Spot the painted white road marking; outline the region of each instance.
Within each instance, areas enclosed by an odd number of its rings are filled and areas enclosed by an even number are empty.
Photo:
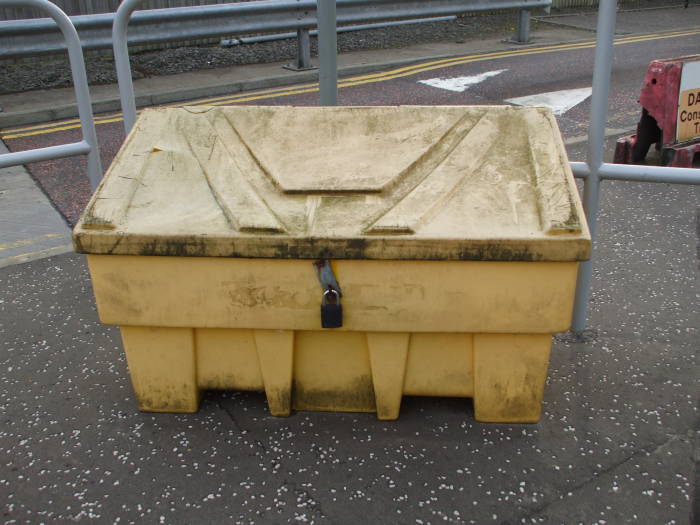
[[[417,81],[419,82],[434,87],[456,92],[463,92],[471,86],[478,84],[489,78],[500,74],[508,70],[504,69],[502,70],[498,70],[486,72],[478,75],[470,76],[447,78],[436,78]]]
[[[521,106],[530,106],[547,107],[552,109],[553,113],[558,116],[563,114],[589,97],[593,91],[591,87],[585,88],[557,91],[509,99],[504,100],[508,103]]]

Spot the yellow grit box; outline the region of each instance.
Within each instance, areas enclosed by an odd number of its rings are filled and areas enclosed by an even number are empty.
[[[403,395],[473,398],[476,420],[498,422],[536,422],[539,418],[553,332],[569,329],[578,262],[589,257],[590,237],[556,122],[548,109],[508,107],[193,107],[144,110],[73,232],[76,251],[87,254],[100,319],[120,327],[134,390],[141,411],[196,412],[203,389],[264,390],[272,415],[287,416],[292,409],[375,412],[380,419],[397,419]]]

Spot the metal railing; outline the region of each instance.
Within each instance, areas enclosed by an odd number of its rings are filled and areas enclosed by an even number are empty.
[[[81,125],[82,138],[80,142],[59,145],[18,152],[8,153],[0,155],[0,168],[4,168],[29,163],[80,155],[87,155],[87,167],[89,181],[92,189],[96,188],[102,176],[102,170],[85,67],[80,41],[77,32],[70,19],[62,10],[47,0],[3,0],[2,5],[10,7],[31,7],[43,10],[49,14],[59,28],[65,40],[69,58],[78,108]]]
[[[384,22],[337,27],[337,33],[341,33],[385,28],[415,24],[429,23],[449,21],[453,21],[457,18],[454,14],[449,16],[435,17]],[[285,33],[269,34],[250,36],[245,36],[229,39],[224,39],[220,41],[221,47],[233,47],[239,45],[290,39],[297,37],[297,33],[291,32]],[[317,30],[312,29],[308,31],[309,36],[318,36]]]
[[[144,10],[134,13],[129,36],[129,45],[147,45],[165,42],[252,34],[268,32],[307,30],[316,26],[316,0],[259,0],[257,1],[162,9]],[[529,9],[550,7],[552,0],[432,0],[428,2],[416,0],[338,0],[338,22],[343,25],[463,14],[469,12],[505,9],[525,9],[520,20],[526,20],[529,28]],[[55,53],[66,48],[50,19],[19,20],[0,21],[0,59]],[[116,12],[70,17],[80,36],[84,49],[108,49],[113,46],[110,34],[117,18]],[[521,27],[518,32],[521,41],[527,41],[530,34]],[[123,1],[118,11],[124,12]]]
[[[608,107],[608,99],[614,49],[614,35],[616,19],[616,0],[600,0],[598,13],[597,32],[588,141],[588,149],[586,162],[572,162],[571,167],[574,175],[584,179],[584,188],[583,203],[593,243],[590,259],[580,264],[579,269],[572,325],[573,332],[581,332],[586,328],[587,314],[595,252],[595,242],[597,235],[597,220],[600,196],[600,181],[607,179],[612,180],[691,184],[696,185],[700,184],[700,170],[696,169],[612,164],[603,162],[603,156]]]
[[[296,33],[283,33],[246,36],[230,39],[222,39],[219,45],[223,47],[232,47],[243,44],[249,44],[297,38],[297,57],[294,63],[286,64],[283,68],[296,71],[302,71],[316,68],[311,64],[311,51],[310,36],[318,36],[318,30],[298,29]],[[342,33],[378,29],[416,24],[452,21],[456,19],[457,15],[424,18],[404,20],[344,26],[337,26],[337,33]]]
[[[79,0],[51,0],[70,16],[110,12],[116,11],[122,0]],[[589,8],[598,6],[598,0],[552,0],[552,8]],[[16,9],[0,6],[0,20],[37,18],[27,13],[25,9]],[[203,3],[218,4],[225,3],[230,0],[209,0],[205,2],[201,0],[178,0],[178,4],[183,6],[202,5]],[[173,0],[149,0],[150,9],[173,7]],[[639,7],[642,0],[619,0],[618,3],[625,6]],[[688,0],[678,0],[678,3],[688,3]]]

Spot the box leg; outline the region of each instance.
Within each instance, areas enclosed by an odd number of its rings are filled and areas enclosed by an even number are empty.
[[[274,416],[288,416],[291,411],[291,396],[293,365],[294,332],[287,330],[255,330],[254,333],[258,356],[270,413]]]
[[[374,391],[375,395],[378,420],[396,420],[399,416],[400,406],[402,398],[410,333],[377,333],[367,332],[367,338]]]
[[[491,422],[530,423],[540,420],[541,404],[547,373],[551,343],[551,334],[474,334],[474,369],[475,379],[474,398],[475,418],[480,421]]]
[[[140,410],[152,412],[169,412],[192,413],[199,409],[200,393],[196,381],[196,360],[193,328],[164,328],[123,326],[121,333],[132,383]]]

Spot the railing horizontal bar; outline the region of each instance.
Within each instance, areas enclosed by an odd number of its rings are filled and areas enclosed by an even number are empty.
[[[33,162],[37,162],[79,155],[85,155],[90,153],[91,147],[89,143],[83,140],[81,142],[65,144],[17,152],[3,154],[0,158],[0,168],[5,168]]]
[[[219,4],[204,6],[194,6],[144,10],[137,11],[132,15],[130,23],[134,25],[160,23],[175,21],[203,19],[208,17],[235,16],[242,16],[256,14],[269,14],[284,11],[294,11],[315,10],[315,0],[306,0],[302,2],[297,2],[285,0],[245,2],[232,4]],[[42,32],[58,32],[52,18],[40,18],[38,19],[27,19],[0,21],[0,31],[5,35],[9,35]],[[111,29],[116,13],[101,13],[96,14],[72,16],[70,18],[77,30]]]
[[[501,0],[497,1],[477,0],[440,0],[427,2],[392,0],[385,1],[355,0],[337,0],[339,22],[342,22],[342,10],[364,7],[373,19],[382,16],[386,18],[411,17],[418,13],[435,14],[439,11],[448,11],[452,14],[477,11],[507,9],[528,9],[551,6],[552,0]],[[223,16],[236,17],[257,14],[265,15],[282,12],[295,12],[316,11],[316,0],[291,1],[287,0],[260,0],[260,1],[143,10],[135,12],[131,17],[130,25],[136,25],[147,23],[166,23],[171,21],[194,20]],[[5,35],[22,34],[32,32],[49,32],[58,31],[52,19],[48,18],[0,21],[0,31]],[[70,18],[77,30],[98,29],[111,29],[116,13],[101,13],[97,14],[72,16]]]
[[[599,169],[599,173],[602,179],[628,181],[667,183],[681,184],[700,185],[700,169],[686,168],[675,168],[654,166],[613,164],[605,163]]]
[[[569,162],[570,166],[575,177],[585,179],[590,175],[590,171],[587,164],[583,162]]]
[[[7,36],[24,35],[38,33],[58,33],[60,32],[52,18],[37,18],[35,19],[29,19],[7,20],[0,21],[0,34]],[[69,17],[77,29],[88,30],[109,28],[114,18],[114,13],[101,13],[103,14],[81,15]]]
[[[679,184],[700,185],[700,169],[686,168],[674,168],[657,166],[635,165],[628,165],[605,163],[601,165],[597,171],[601,179],[610,180],[667,183]],[[571,168],[575,177],[584,178],[590,176],[590,168],[585,162],[570,162]]]
[[[337,33],[341,33],[384,28],[406,25],[439,22],[454,20],[456,17],[452,14],[451,16],[435,17],[370,24],[343,26],[337,27]],[[238,38],[227,40],[222,40],[220,44],[223,47],[231,47],[243,44],[249,44],[296,38],[297,38],[297,32],[289,32],[287,33],[281,33]],[[318,36],[318,30],[312,30],[308,32],[310,36]]]
[[[181,29],[175,33],[171,31],[145,31],[140,34],[131,34],[128,38],[128,45],[142,45],[179,40],[197,39],[227,36],[234,34],[240,34],[267,31],[280,31],[287,30],[290,26],[282,22],[277,23],[272,22],[263,26],[240,27],[240,31],[232,31],[232,27],[220,26],[214,26],[186,29]],[[20,47],[0,49],[0,58],[13,58],[23,56],[58,53],[66,49],[65,43],[58,41],[54,43],[36,43]],[[112,40],[110,35],[105,34],[103,37],[83,39],[82,49],[107,49],[112,47]],[[315,23],[308,23],[308,27],[314,27]]]

